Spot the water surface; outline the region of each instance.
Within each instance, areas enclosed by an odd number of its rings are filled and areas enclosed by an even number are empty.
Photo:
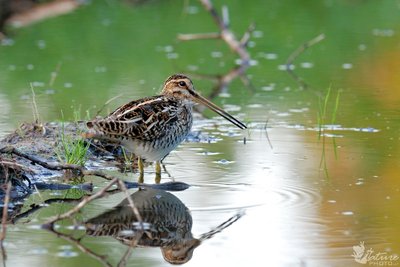
[[[174,179],[193,185],[188,190],[172,193],[191,210],[193,221],[192,234],[198,237],[242,210],[246,213],[242,218],[197,248],[187,266],[221,265],[234,266],[359,266],[352,256],[354,247],[363,242],[366,249],[372,248],[375,253],[400,254],[399,177],[399,102],[399,7],[395,2],[367,1],[318,1],[306,4],[289,1],[251,1],[244,6],[238,0],[227,3],[233,29],[239,37],[251,22],[256,22],[249,49],[255,64],[247,71],[254,88],[246,88],[238,78],[229,86],[229,92],[213,100],[249,125],[249,130],[240,131],[208,111],[196,121],[193,131],[202,133],[209,142],[190,141],[183,144],[164,161]],[[177,33],[214,32],[216,28],[210,17],[197,2],[190,1],[187,6],[182,2],[152,1],[136,7],[111,1],[97,1],[82,7],[70,14],[41,22],[25,28],[10,30],[10,40],[0,47],[0,136],[4,136],[24,121],[32,121],[31,93],[30,82],[34,87],[41,120],[73,120],[78,110],[81,118],[94,117],[98,109],[110,98],[122,94],[102,111],[103,115],[131,99],[156,94],[165,78],[172,73],[179,72],[214,75],[225,73],[234,67],[236,57],[222,41],[210,40],[187,42],[177,42]],[[87,266],[102,266],[99,261],[84,253],[74,244],[37,227],[49,217],[71,208],[74,204],[51,204],[8,228],[6,244],[8,266]],[[111,237],[84,237],[82,243],[97,253],[107,255],[110,262],[116,264],[128,248]],[[310,87],[304,89],[281,68],[288,57],[298,46],[322,33],[326,39],[307,50],[294,61],[295,71]],[[133,251],[127,266],[169,266],[163,259],[159,248],[140,248]],[[125,197],[122,193],[90,203],[76,219],[82,222],[116,205]],[[332,95],[328,100],[325,139],[318,138],[318,111],[330,86]],[[195,87],[204,95],[209,94],[214,82],[194,76]],[[56,196],[49,192],[31,195],[27,204]],[[334,124],[332,120],[335,98],[340,91],[340,101]],[[121,174],[114,170],[113,174],[132,181],[138,177],[135,173]],[[65,221],[58,227],[65,232],[71,232],[72,221]],[[146,168],[146,182],[152,182],[153,167]],[[50,85],[51,74],[57,70],[57,79]],[[75,238],[85,234],[83,229],[74,231]],[[105,185],[104,181],[90,177],[99,186]],[[163,181],[171,181],[167,174],[163,174]],[[216,0],[219,9],[223,3]]]

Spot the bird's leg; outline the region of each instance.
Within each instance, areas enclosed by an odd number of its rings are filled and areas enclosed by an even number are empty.
[[[139,174],[138,183],[144,183],[144,168],[143,161],[141,157],[138,157],[138,164]]]
[[[156,161],[155,172],[156,170],[155,183],[158,184],[159,184],[161,180],[161,166],[160,161]]]

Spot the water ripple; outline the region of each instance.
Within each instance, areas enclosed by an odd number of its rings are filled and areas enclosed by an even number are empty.
[[[290,206],[291,207],[297,207],[314,206],[321,202],[321,197],[318,191],[311,189],[313,188],[302,187],[304,186],[286,184],[282,187],[277,188],[268,192],[272,195],[272,199],[276,205],[278,204],[284,207]]]

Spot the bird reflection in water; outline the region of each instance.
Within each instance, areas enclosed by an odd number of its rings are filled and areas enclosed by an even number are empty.
[[[191,232],[192,224],[192,218],[188,209],[177,197],[170,193],[162,190],[147,188],[142,188],[130,196],[141,217],[142,221],[138,219],[129,203],[127,198],[111,210],[89,220],[85,223],[87,235],[96,236],[112,236],[126,245],[134,247],[160,247],[163,256],[166,261],[172,264],[183,264],[189,261],[192,257],[195,248],[199,246],[203,240],[208,239],[232,224],[240,218],[243,214],[241,213],[236,215],[214,229],[207,233],[203,234],[198,238],[194,238]]]

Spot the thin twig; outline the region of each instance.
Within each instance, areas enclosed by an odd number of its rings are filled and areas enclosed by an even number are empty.
[[[20,213],[13,218],[12,218],[11,222],[14,224],[19,221],[19,220],[27,217],[40,209],[44,207],[46,207],[50,204],[55,203],[78,203],[83,199],[83,195],[82,197],[76,199],[70,198],[53,198],[45,200],[40,204],[36,204],[36,203],[30,205],[28,210],[22,213]]]
[[[98,110],[95,116],[96,117],[98,116],[107,105],[116,99],[122,96],[124,94],[120,94],[118,95],[113,97],[105,102],[102,107]]]
[[[34,173],[34,171],[28,167],[18,163],[17,162],[2,158],[0,158],[0,164],[4,167],[17,171],[23,171],[27,173],[32,174]]]
[[[120,180],[118,180],[118,184],[121,189],[125,194],[130,207],[131,207],[133,213],[138,220],[140,227],[141,228],[137,229],[138,233],[137,232],[138,238],[135,238],[131,245],[129,246],[135,247],[138,245],[137,244],[143,235],[144,233],[144,226],[142,217],[139,212],[139,211],[135,205],[130,195],[124,182]],[[120,263],[122,263],[122,260],[126,258],[124,256]]]
[[[64,219],[69,218],[73,215],[78,212],[85,206],[92,201],[106,194],[106,191],[114,185],[118,183],[119,179],[118,178],[114,178],[114,179],[110,181],[110,183],[94,194],[90,196],[83,199],[80,203],[70,210],[62,214],[60,214],[54,217],[49,219],[44,225],[45,227],[48,226],[48,228],[52,228],[53,224],[58,221]]]
[[[222,5],[222,18],[223,24],[225,28],[229,28],[230,26],[229,13],[228,8],[225,4],[223,7]]]
[[[255,24],[253,23],[251,24],[250,24],[247,30],[242,37],[242,40],[241,38],[240,42],[243,47],[246,47],[247,46],[251,36],[251,34],[255,29]]]
[[[286,70],[302,87],[306,88],[308,87],[307,83],[304,82],[291,68],[291,67],[293,63],[297,58],[299,56],[312,46],[320,42],[326,37],[323,33],[312,39],[303,44],[294,51],[288,58],[286,62]]]
[[[244,216],[244,211],[239,211],[239,212],[222,223],[216,227],[207,232],[200,235],[199,239],[202,243],[205,239],[206,240],[211,238],[218,233],[222,232],[222,231],[230,226]]]
[[[267,129],[268,119],[267,120],[265,124],[264,128],[266,135],[266,137],[270,146],[271,149],[273,149],[273,147],[269,137]]]
[[[219,39],[221,38],[221,34],[219,33],[204,33],[200,34],[178,34],[177,38],[181,41],[187,41],[205,39]]]
[[[127,265],[127,262],[132,253],[133,250],[133,246],[129,246],[128,248],[121,259],[117,265],[117,267],[123,267]]]
[[[4,240],[6,236],[7,223],[8,215],[8,207],[10,198],[10,194],[12,186],[11,181],[8,181],[7,185],[6,192],[4,199],[4,203],[2,217],[2,222],[0,238],[0,245],[2,254],[3,264],[5,267],[5,262],[7,258],[7,255],[4,246]]]
[[[133,201],[129,194],[128,190],[125,184],[122,180],[118,180],[118,185],[125,194],[128,201],[129,205],[131,208],[136,217],[141,225],[141,228],[143,228],[143,221],[141,216],[136,206],[135,206]]]
[[[212,98],[219,94],[226,89],[233,79],[239,76],[246,87],[250,87],[251,85],[250,81],[244,73],[250,65],[251,58],[246,48],[252,32],[255,27],[252,23],[244,34],[241,40],[237,39],[233,32],[230,30],[229,14],[227,6],[222,6],[222,16],[220,16],[210,0],[199,0],[203,6],[211,15],[214,21],[219,29],[219,33],[189,34],[179,34],[177,39],[184,41],[203,39],[221,39],[228,45],[230,49],[240,57],[240,62],[239,67],[236,67],[225,75],[217,75],[216,77],[212,77],[212,80],[216,80],[217,84],[210,95]]]
[[[33,155],[29,155],[11,146],[7,146],[0,149],[0,153],[7,153],[14,154],[29,160],[34,163],[51,170],[73,170],[82,171],[84,170],[82,166],[71,164],[65,164],[51,163],[41,160]]]
[[[63,62],[59,62],[56,67],[55,71],[52,72],[51,75],[49,83],[49,87],[52,87],[54,84],[60,70],[62,63]]]
[[[51,228],[50,228],[46,230],[48,230],[53,233],[58,237],[68,241],[75,244],[78,248],[79,249],[84,253],[101,262],[104,266],[110,267],[114,266],[109,262],[107,260],[108,256],[106,255],[100,255],[95,252],[87,247],[81,243],[81,238],[74,238],[71,236],[57,231]]]

